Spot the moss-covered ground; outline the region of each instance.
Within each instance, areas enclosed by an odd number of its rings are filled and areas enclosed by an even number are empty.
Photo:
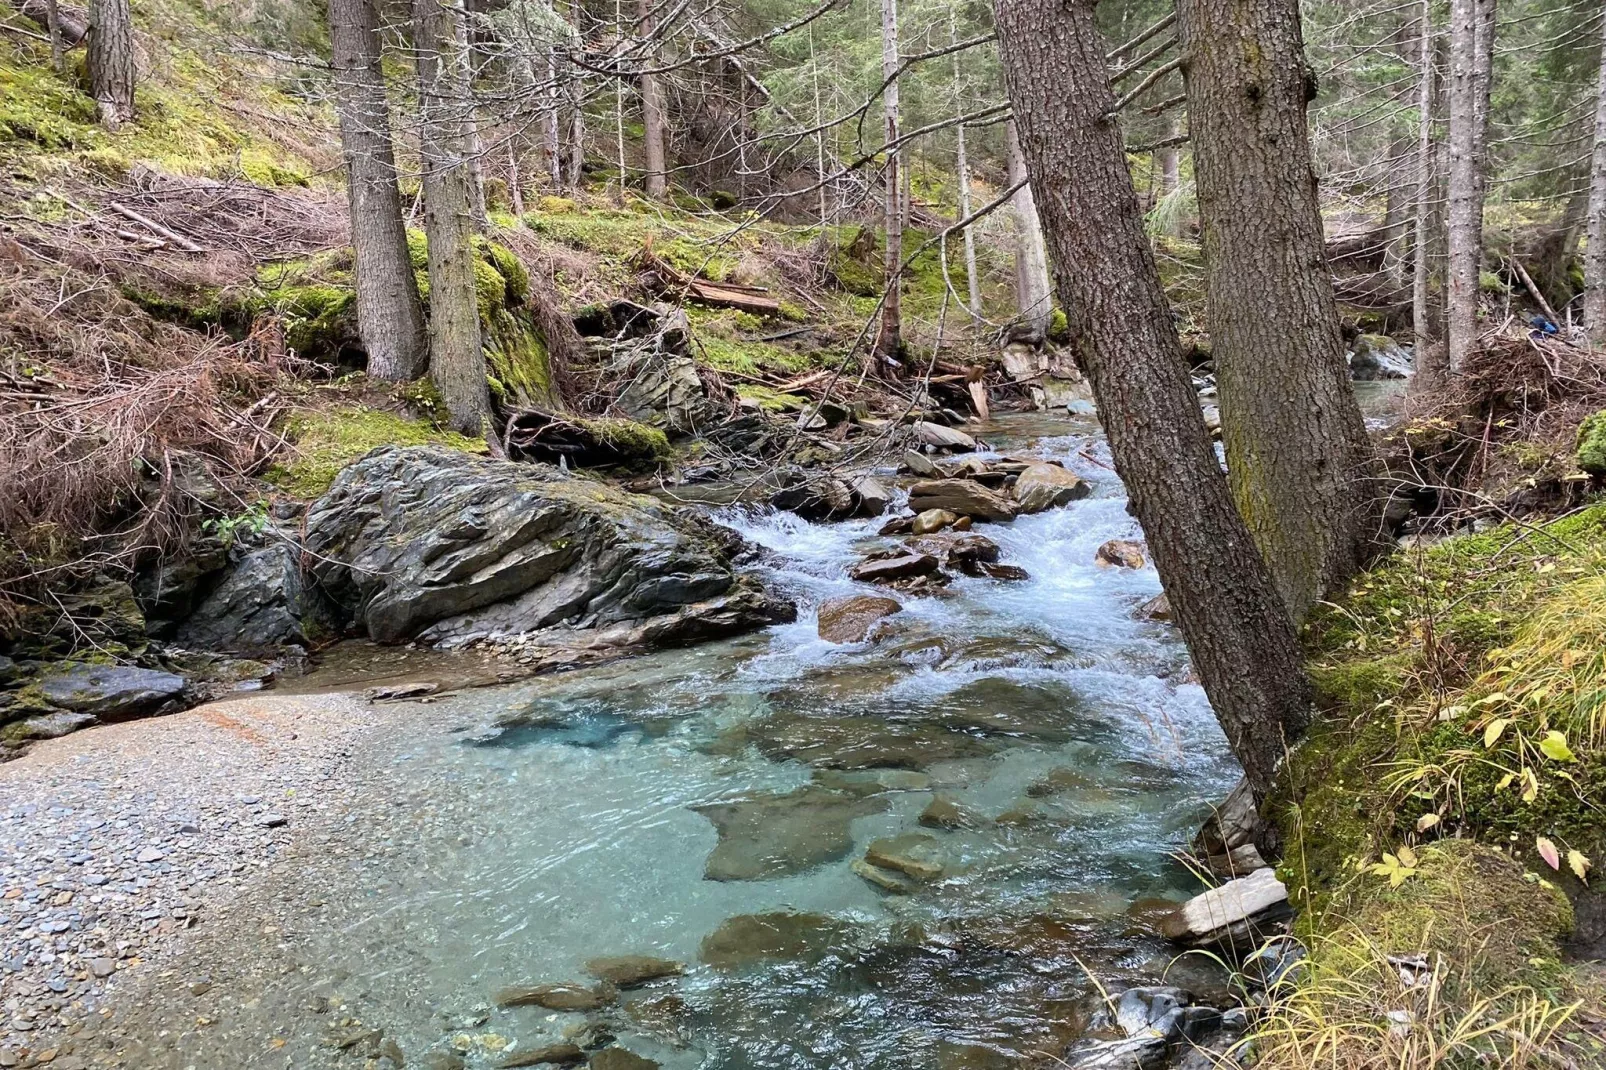
[[[282,432],[293,445],[293,452],[266,473],[266,480],[279,490],[296,498],[313,499],[325,493],[341,470],[374,449],[386,445],[436,445],[479,454],[486,453],[485,442],[439,428],[428,421],[356,402],[303,410],[289,420]]]

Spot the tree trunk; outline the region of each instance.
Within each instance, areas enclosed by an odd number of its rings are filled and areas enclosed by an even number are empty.
[[[1053,312],[1053,291],[1043,233],[1032,187],[1029,183],[1013,194],[1011,202],[1016,224],[1016,245],[1014,261],[1016,293],[1019,318],[1039,341],[1046,339]],[[1019,140],[1016,124],[1011,120],[1006,130],[1008,179],[1011,187],[1027,178],[1027,162]]]
[[[462,39],[456,29],[460,11],[451,0],[415,0],[415,40],[420,88],[420,146],[430,289],[429,327],[431,375],[447,407],[452,427],[465,434],[480,435],[488,431],[490,404],[479,321],[472,240],[474,225],[465,97],[466,59],[459,50]]]
[[[1606,19],[1603,19],[1599,84],[1590,172],[1585,267],[1585,292],[1583,310],[1585,325],[1594,346],[1606,348]]]
[[[88,53],[87,64],[91,95],[96,102],[102,125],[114,130],[134,116],[135,68],[133,32],[129,0],[91,0],[89,16]]]
[[[560,188],[563,184],[563,171],[561,133],[561,114],[563,97],[558,78],[558,68],[556,48],[548,48],[546,58],[546,65],[548,85],[547,98],[547,109],[543,117],[543,128],[548,174],[552,188]]]
[[[66,74],[64,33],[57,0],[45,0],[46,24],[52,52],[53,69],[59,74]]]
[[[872,356],[873,374],[895,377],[902,365],[903,345],[901,322],[902,213],[901,200],[903,154],[901,148],[889,148],[883,178],[885,189],[883,223],[885,232],[884,275],[886,289],[879,330]],[[900,127],[900,97],[897,73],[900,60],[897,0],[881,0],[882,26],[882,71],[887,84],[884,91],[884,139],[889,146],[897,140]]]
[[[1430,378],[1437,370],[1428,366],[1428,352],[1442,334],[1434,294],[1443,290],[1442,276],[1436,279],[1434,250],[1436,239],[1434,223],[1439,190],[1437,141],[1434,135],[1439,88],[1435,62],[1438,36],[1433,29],[1433,0],[1421,0],[1417,21],[1419,32],[1417,102],[1419,117],[1416,163],[1413,252],[1413,322],[1415,338],[1415,372]]]
[[[662,200],[666,192],[665,121],[657,75],[641,74],[639,84],[643,114],[644,135],[643,144],[644,170],[644,192],[649,199]],[[653,31],[652,14],[652,0],[637,0],[639,17],[638,28],[642,38],[650,38]],[[642,54],[646,63],[650,65],[655,61],[656,49],[649,46]]]
[[[1041,198],[1043,220],[1079,366],[1090,380],[1114,458],[1207,693],[1257,800],[1267,792],[1286,746],[1304,730],[1309,718],[1309,695],[1293,627],[1268,571],[1255,549],[1223,478],[1181,351],[1130,178],[1119,125],[1107,119],[1114,101],[1094,16],[1095,0],[997,0],[997,23],[1008,91],[1026,158]]]
[[[980,320],[982,308],[974,235],[971,227],[967,225],[963,231],[963,246],[968,292],[968,312],[973,322]],[[961,124],[957,129],[956,164],[958,183],[958,209],[960,219],[968,218],[971,212],[971,203],[965,129]]]
[[[348,177],[348,200],[354,253],[359,330],[368,356],[368,375],[388,382],[411,380],[424,373],[428,357],[423,310],[408,250],[393,151],[385,75],[382,70],[378,15],[373,0],[330,0],[329,7],[335,98]]]
[[[1178,0],[1196,184],[1202,224],[1209,329],[1215,361],[1228,475],[1236,503],[1297,625],[1316,602],[1340,590],[1368,556],[1376,528],[1371,479],[1371,451],[1349,376],[1324,242],[1307,134],[1306,99],[1312,76],[1304,57],[1297,0],[1265,0],[1247,7],[1237,0]]]
[[[1476,343],[1481,253],[1483,200],[1482,151],[1488,108],[1486,45],[1492,47],[1492,0],[1452,0],[1450,10],[1451,52],[1449,106],[1448,249],[1447,346],[1450,372],[1460,373]]]
[[[465,0],[452,0],[452,30],[455,36],[454,53],[458,58],[459,71],[453,83],[458,93],[464,131],[469,172],[472,215],[476,229],[485,230],[489,223],[485,184],[485,155],[478,107],[475,94],[480,62],[469,27]]]
[[[1156,189],[1156,204],[1160,203],[1176,192],[1180,185],[1180,172],[1181,154],[1179,146],[1171,145],[1157,151],[1158,183]],[[1177,236],[1181,231],[1181,219],[1178,213],[1168,210],[1163,213],[1163,233],[1169,236]],[[1174,119],[1170,122],[1169,135],[1174,137],[1182,133],[1181,124]]]

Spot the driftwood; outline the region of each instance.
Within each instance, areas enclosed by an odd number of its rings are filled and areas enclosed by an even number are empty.
[[[63,43],[69,49],[81,44],[86,38],[88,31],[87,12],[83,9],[65,4],[57,3],[57,19]],[[49,21],[47,0],[10,0],[10,6],[41,27],[48,29]]]

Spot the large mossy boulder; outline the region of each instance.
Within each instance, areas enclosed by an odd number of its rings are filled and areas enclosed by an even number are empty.
[[[742,540],[694,512],[542,466],[484,459],[437,447],[385,447],[347,468],[306,514],[306,544],[314,575],[368,636],[384,643],[416,638],[449,646],[519,637],[540,656],[564,662],[728,635],[795,617],[795,607],[770,595],[732,565]]]

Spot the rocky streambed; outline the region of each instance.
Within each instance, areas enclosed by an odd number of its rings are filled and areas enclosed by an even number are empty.
[[[499,670],[402,648],[347,647],[347,662],[281,690],[55,740],[0,770],[0,806],[8,805],[6,1029],[0,1065],[168,1067],[390,1067],[951,1068],[1164,1061],[1183,1036],[1215,1035],[1238,996],[1205,957],[1181,956],[1161,925],[1199,885],[1173,857],[1237,775],[1178,639],[1144,607],[1160,591],[1153,571],[1105,544],[1138,537],[1093,425],[1058,420],[995,428],[984,468],[1052,462],[1042,510],[957,526],[951,487],[926,489],[933,533],[900,535],[883,516],[815,522],[767,507],[725,507],[714,518],[765,551],[736,574],[724,538],[696,521],[662,520],[657,583],[646,583],[599,538],[563,546],[540,521],[572,498],[487,515],[462,477],[427,486],[382,458],[315,553],[347,565],[324,586],[374,629],[439,628],[438,639],[503,638],[510,575],[536,594],[515,600],[569,637],[516,655],[583,665],[577,671],[462,691]],[[896,560],[921,538],[944,540],[925,582],[890,589],[853,578],[869,562]],[[434,509],[464,517],[462,528],[425,544],[372,537],[379,517]],[[822,639],[820,608],[859,599],[866,641]],[[697,644],[617,659],[656,634]],[[448,615],[428,602],[445,583],[471,603]],[[578,576],[569,603],[530,578]]]

